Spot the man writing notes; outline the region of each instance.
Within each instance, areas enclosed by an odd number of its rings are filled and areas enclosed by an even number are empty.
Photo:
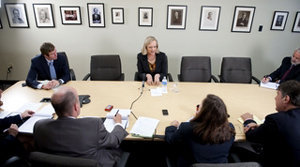
[[[266,83],[270,81],[275,82],[282,83],[288,80],[295,80],[300,81],[300,47],[298,47],[294,52],[293,56],[291,57],[286,57],[282,60],[282,64],[281,65],[277,70],[270,74],[265,76],[264,77],[262,80],[263,83]]]
[[[277,95],[275,98],[276,106],[276,110],[279,112],[266,116],[264,123],[260,125],[257,125],[253,118],[252,114],[246,113],[241,116],[245,122],[244,123],[244,129],[247,140],[251,142],[261,143],[263,147],[261,162],[264,167],[267,166],[273,167],[276,166],[284,166],[293,167],[300,166],[300,99],[300,82],[294,80],[290,80],[283,83],[278,87],[277,91]]]
[[[26,84],[32,88],[49,90],[55,87],[64,83],[68,82],[70,79],[69,67],[65,56],[56,53],[56,51],[55,47],[52,43],[46,42],[45,41],[40,48],[41,54],[35,57],[31,60],[31,66],[26,80]],[[38,81],[39,80],[49,80],[49,82],[45,83],[44,84]]]
[[[106,130],[101,119],[102,118],[77,118],[80,113],[80,105],[77,93],[75,89],[71,87],[63,86],[54,93],[51,98],[51,102],[58,117],[56,120],[48,119],[38,121],[34,127],[34,138],[37,149],[39,151],[60,155],[75,157],[79,157],[98,160],[99,164],[104,167],[111,167],[116,166],[121,156],[121,150],[118,148],[123,140],[128,134],[123,128],[121,124],[122,117],[119,113],[114,116],[115,126],[111,133]]]

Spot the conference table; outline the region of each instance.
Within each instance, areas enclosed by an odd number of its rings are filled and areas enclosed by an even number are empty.
[[[82,106],[79,118],[84,117],[105,117],[107,113],[104,109],[108,105],[113,105],[114,109],[130,109],[131,106],[132,113],[137,117],[146,117],[158,119],[160,120],[155,133],[157,135],[164,135],[166,126],[169,126],[171,121],[176,120],[180,122],[188,121],[196,112],[196,105],[201,103],[204,98],[209,94],[214,94],[220,97],[225,103],[227,107],[228,113],[230,115],[229,120],[234,126],[236,131],[236,141],[241,140],[245,140],[245,136],[243,130],[243,124],[237,120],[242,114],[248,112],[253,114],[261,120],[268,114],[276,112],[275,107],[275,102],[276,90],[259,87],[257,84],[206,83],[182,82],[168,82],[168,93],[158,96],[152,96],[150,90],[158,87],[145,85],[142,95],[141,94],[142,82],[132,81],[71,81],[64,85],[74,87],[80,95],[90,95],[91,102]],[[15,111],[27,103],[38,103],[43,98],[50,98],[52,94],[55,90],[43,90],[33,89],[27,86],[21,87],[24,81],[20,81],[15,84],[3,92],[1,100],[5,103],[0,108],[0,112],[7,111]],[[129,117],[129,125],[126,130],[129,132],[136,121],[135,117],[131,114]],[[130,134],[126,138],[126,140],[146,140],[139,137],[135,137]],[[165,116],[162,113],[162,109],[167,109],[169,114]],[[171,91],[175,83],[177,86],[178,92]],[[135,101],[140,95],[142,97]]]

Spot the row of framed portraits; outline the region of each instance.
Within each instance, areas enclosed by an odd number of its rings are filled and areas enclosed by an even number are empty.
[[[231,32],[251,32],[251,29],[255,11],[255,7],[241,6],[236,6],[233,18]],[[29,26],[25,3],[6,3],[5,7],[8,21],[11,28],[28,28]],[[218,29],[221,10],[221,6],[202,6],[200,18],[199,30],[210,31],[217,31]],[[179,29],[183,30],[186,28],[187,12],[187,5],[168,5],[167,14],[167,29]],[[55,27],[52,8],[52,4],[33,4],[33,7],[35,18],[37,28],[50,28]],[[105,27],[104,4],[102,3],[88,3],[87,6],[89,27]],[[62,24],[67,25],[69,24],[74,25],[78,25],[82,24],[80,6],[60,6],[60,11]],[[151,27],[153,23],[153,8],[149,7],[139,7],[138,14],[138,26],[147,26]],[[288,17],[289,12],[285,11],[276,11],[275,10],[270,30],[284,30]],[[124,8],[111,8],[112,22],[114,24],[124,24]],[[300,12],[297,12],[295,18],[292,32],[300,32]],[[0,28],[2,28],[1,19],[0,21]]]

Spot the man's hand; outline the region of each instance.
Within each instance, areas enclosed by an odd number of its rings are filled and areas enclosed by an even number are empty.
[[[15,124],[11,124],[10,128],[8,130],[9,135],[11,135],[15,137],[17,136],[18,132],[18,126]]]
[[[113,117],[114,122],[117,123],[122,123],[122,116],[119,114],[117,114],[117,115]]]
[[[55,80],[51,80],[53,81],[50,81],[46,84],[42,86],[42,89],[49,90],[55,87],[60,85],[59,81]]]
[[[34,116],[32,115],[36,113],[35,112],[30,110],[27,110],[22,113],[21,114],[22,119],[25,119],[23,118]]]
[[[259,126],[255,123],[250,123],[244,127],[244,131],[245,133],[249,131],[251,129],[252,130],[258,127]]]
[[[269,77],[265,77],[260,81],[263,83],[267,83],[271,80],[270,79]]]
[[[178,128],[180,124],[177,120],[175,120],[171,122],[170,125],[173,126],[177,127]]]
[[[248,113],[244,113],[246,114],[241,115],[241,118],[245,121],[249,119],[253,119],[253,114]]]

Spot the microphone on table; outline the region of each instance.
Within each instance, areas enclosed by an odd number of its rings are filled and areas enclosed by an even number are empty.
[[[141,93],[143,93],[143,90],[145,86],[145,81],[146,75],[145,72],[142,76],[142,84]]]

